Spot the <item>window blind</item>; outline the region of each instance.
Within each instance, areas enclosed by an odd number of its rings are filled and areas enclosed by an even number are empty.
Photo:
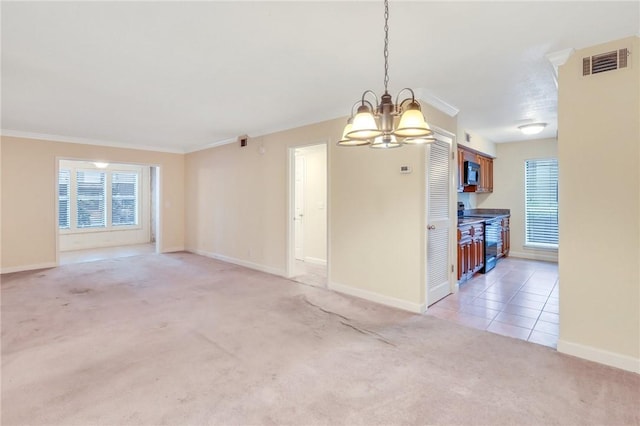
[[[58,216],[59,228],[64,229],[70,229],[70,178],[71,174],[69,169],[59,169],[58,186]]]
[[[558,164],[557,159],[537,159],[525,161],[525,227],[526,237],[525,244],[552,247],[558,247]]]
[[[111,199],[112,209],[112,226],[129,225],[138,225],[138,174],[134,172],[113,172],[111,185],[112,187]]]
[[[105,210],[106,186],[105,172],[95,171],[77,171],[76,191],[77,213],[77,228],[93,228],[106,226]]]

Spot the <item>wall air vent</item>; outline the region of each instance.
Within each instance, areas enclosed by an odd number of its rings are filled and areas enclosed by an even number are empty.
[[[614,70],[621,68],[626,68],[628,63],[628,58],[629,52],[627,48],[618,50],[583,58],[583,76]]]
[[[237,140],[238,140],[240,147],[246,147],[248,144],[248,135],[241,135],[243,136],[238,136]]]

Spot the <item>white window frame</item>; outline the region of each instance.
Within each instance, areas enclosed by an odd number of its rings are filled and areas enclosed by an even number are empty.
[[[70,170],[69,205],[69,213],[70,219],[69,228],[60,228],[59,223],[59,215],[57,221],[58,232],[62,235],[104,232],[123,231],[138,230],[143,228],[142,217],[141,218],[143,198],[142,190],[143,174],[143,167],[131,165],[119,164],[112,164],[105,168],[100,168],[89,162],[70,160],[63,160],[65,164],[60,166],[60,170]],[[77,226],[77,171],[97,171],[105,173],[105,227],[89,227],[83,228]],[[133,225],[112,225],[112,173],[136,173],[138,182],[137,188],[136,219],[137,224]]]
[[[559,208],[558,203],[558,183],[557,179],[558,171],[558,162],[557,158],[539,158],[537,159],[529,159],[525,160],[524,165],[525,180],[524,187],[524,195],[525,209],[524,214],[525,224],[524,233],[525,247],[537,249],[543,249],[557,251],[558,247],[558,243],[547,243],[535,241],[530,241],[529,238],[530,233],[529,230],[530,225],[529,223],[530,209],[534,209],[528,205],[531,197],[529,193],[529,176],[527,172],[528,166],[530,162],[555,162],[556,171],[555,194],[556,201],[555,206],[556,221],[557,221]],[[556,235],[556,241],[559,241],[559,229]]]

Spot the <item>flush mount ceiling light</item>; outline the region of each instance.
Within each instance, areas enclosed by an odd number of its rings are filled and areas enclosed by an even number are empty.
[[[361,146],[368,145],[372,148],[386,149],[399,147],[404,144],[421,144],[434,142],[435,138],[421,111],[420,103],[415,100],[415,95],[412,89],[408,88],[403,89],[399,92],[394,105],[392,97],[388,92],[388,20],[389,16],[388,5],[388,0],[384,0],[384,17],[385,21],[384,32],[384,59],[385,63],[384,76],[384,93],[379,101],[375,93],[370,90],[366,90],[359,101],[354,104],[350,116],[344,129],[342,138],[336,145],[343,146]],[[407,91],[412,95],[399,102],[400,94]],[[375,100],[375,105],[366,99],[367,95],[371,95]],[[355,116],[353,110],[358,105]]]
[[[94,162],[94,164],[97,168],[102,169],[104,169],[108,167],[109,165],[109,163],[103,162]]]
[[[528,135],[534,135],[539,133],[543,131],[547,124],[545,123],[531,123],[533,124],[528,124],[519,126],[518,128],[523,134]]]

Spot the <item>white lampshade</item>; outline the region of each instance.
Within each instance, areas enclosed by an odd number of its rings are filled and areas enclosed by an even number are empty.
[[[418,103],[414,101],[410,103],[406,109],[402,114],[397,128],[393,133],[399,137],[415,137],[428,136],[432,134],[432,132],[425,120]]]
[[[428,136],[416,137],[414,137],[405,138],[403,141],[404,144],[417,145],[423,144],[432,143],[436,141],[435,137],[432,135]]]
[[[351,139],[346,136],[352,131],[353,124],[350,122],[348,122],[343,131],[343,134],[341,140],[337,142],[337,145],[342,146],[360,146],[369,144],[371,140],[355,139]]]
[[[347,137],[351,139],[359,139],[370,140],[382,135],[383,131],[379,130],[374,117],[370,109],[366,105],[362,105],[358,109],[357,113],[354,118],[351,131],[346,134]]]
[[[387,149],[400,147],[402,144],[398,142],[395,136],[391,135],[387,135],[383,136],[380,136],[376,138],[370,146],[370,148],[377,149]]]

